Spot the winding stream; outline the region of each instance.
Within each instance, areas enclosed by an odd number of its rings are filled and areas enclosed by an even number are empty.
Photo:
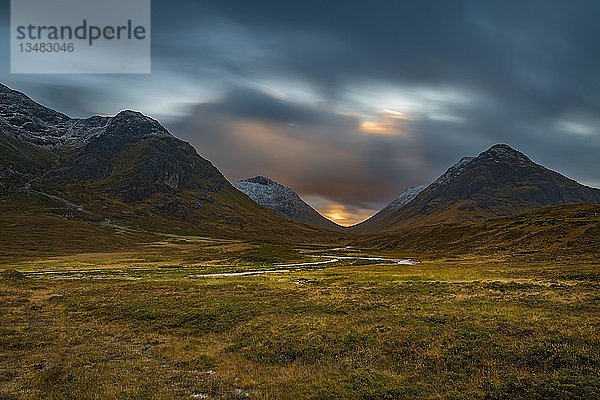
[[[414,265],[419,262],[409,259],[400,259],[376,257],[352,256],[315,255],[311,255],[310,257],[321,258],[325,258],[326,260],[310,262],[279,264],[274,264],[275,267],[285,267],[285,269],[261,270],[257,270],[240,272],[200,274],[190,275],[190,278],[221,277],[242,276],[267,274],[278,273],[287,273],[301,271],[304,269],[300,267],[310,267],[337,263],[341,261],[354,260],[376,261],[381,265]],[[336,250],[343,250],[341,249],[333,249]]]
[[[263,269],[225,272],[187,274],[187,278],[200,278],[239,277],[269,274],[276,274],[297,272],[309,270],[321,269],[348,261],[367,261],[382,265],[414,265],[419,262],[411,259],[403,259],[389,258],[365,255],[349,255],[315,254],[317,253],[344,252],[360,252],[350,247],[330,249],[297,249],[298,252],[316,260],[296,263],[281,263],[271,265],[272,269]],[[60,279],[80,279],[84,277],[101,279],[119,277],[127,279],[141,279],[140,272],[156,272],[160,270],[153,268],[145,268],[133,267],[129,269],[97,269],[48,270],[23,272],[23,274],[32,277],[41,277],[48,276]]]

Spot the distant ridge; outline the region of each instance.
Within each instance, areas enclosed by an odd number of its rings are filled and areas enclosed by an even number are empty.
[[[411,187],[397,197],[389,203],[381,210],[367,220],[349,229],[354,230],[358,228],[362,229],[371,228],[377,228],[380,224],[385,222],[389,218],[396,212],[415,198],[428,186],[426,185],[421,185],[419,186]]]
[[[258,176],[237,181],[233,184],[236,188],[260,205],[296,222],[327,229],[341,229],[341,227],[321,215],[309,205],[301,199],[299,195],[290,188],[280,184],[265,176]]]

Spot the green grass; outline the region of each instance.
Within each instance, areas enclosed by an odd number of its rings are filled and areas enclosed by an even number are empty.
[[[426,261],[416,265],[340,265],[321,269],[257,276],[209,278],[194,277],[198,272],[271,268],[273,263],[301,260],[304,256],[291,248],[245,242],[171,237],[147,245],[141,250],[6,260],[0,279],[0,398],[95,399],[171,399],[205,395],[209,398],[424,399],[521,399],[544,398],[591,399],[600,397],[600,267],[597,260],[526,261],[503,257],[463,257]],[[27,277],[33,270],[100,269],[95,273],[38,278]],[[134,266],[146,268],[119,276],[115,271]]]

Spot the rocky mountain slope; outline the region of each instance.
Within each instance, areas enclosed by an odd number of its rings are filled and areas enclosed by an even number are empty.
[[[257,203],[281,215],[294,221],[321,228],[330,229],[340,229],[341,227],[321,215],[309,205],[300,198],[298,194],[288,187],[280,184],[264,176],[257,176],[255,177],[235,182],[234,186]]]
[[[259,237],[266,240],[282,238],[291,239],[304,237],[319,238],[324,236],[314,228],[297,224],[261,207],[234,188],[210,162],[200,157],[191,145],[174,137],[155,120],[134,111],[124,111],[112,117],[92,117],[85,119],[73,119],[38,104],[23,94],[0,85],[0,199],[5,207],[19,207],[30,212],[41,212],[58,214],[72,218],[117,224],[151,230]]]
[[[366,229],[368,227],[375,229],[383,222],[390,218],[393,214],[418,196],[428,185],[421,185],[419,186],[411,187],[409,188],[389,203],[382,209],[367,220],[358,225],[356,225],[362,229]],[[351,228],[356,230],[356,227]]]
[[[376,221],[368,220],[354,228],[358,231],[367,232],[408,228],[421,225],[429,225],[447,222],[475,221],[497,217],[516,215],[533,209],[556,205],[571,204],[596,203],[600,202],[600,190],[587,187],[531,161],[528,157],[507,145],[501,144],[493,146],[476,157],[466,157],[450,168],[434,182],[428,186],[411,201],[382,217],[380,214]]]

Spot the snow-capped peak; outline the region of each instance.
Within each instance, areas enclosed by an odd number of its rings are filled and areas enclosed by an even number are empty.
[[[452,166],[442,175],[431,184],[440,186],[444,185],[450,181],[454,177],[460,174],[475,158],[473,157],[464,157]]]
[[[421,185],[419,186],[411,187],[407,189],[401,194],[385,206],[380,212],[386,213],[391,212],[398,209],[407,204],[419,195],[428,185]]]
[[[263,176],[257,176],[249,179],[236,181],[234,185],[238,190],[245,194],[258,204],[292,220],[310,225],[333,229],[338,228],[336,224],[328,220],[306,203],[290,188],[278,183],[267,177]]]
[[[170,135],[166,129],[156,121],[136,111],[124,110],[113,117],[107,116],[94,116],[83,119],[73,118],[40,105],[24,94],[0,84],[0,123],[7,133],[11,133],[24,140],[35,145],[63,149],[82,148],[93,139],[107,132],[123,134],[154,135]]]
[[[400,207],[406,204],[412,200],[429,185],[418,185],[420,186],[410,187],[404,192],[387,205],[389,206]]]

